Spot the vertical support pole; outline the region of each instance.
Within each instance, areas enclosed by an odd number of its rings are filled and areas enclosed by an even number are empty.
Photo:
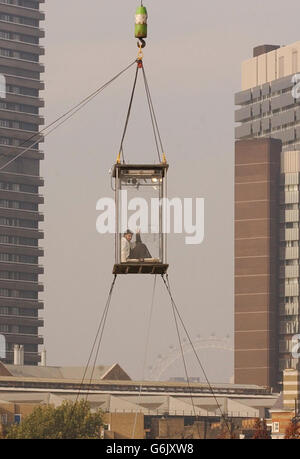
[[[163,208],[164,188],[164,182],[165,178],[163,174],[162,177],[162,182],[160,186],[159,187],[159,258],[161,263],[165,262],[164,261],[164,250],[163,229]]]
[[[163,238],[163,246],[164,250],[163,255],[163,263],[166,264],[167,262],[167,235],[165,231],[162,236]],[[168,192],[167,183],[167,170],[165,170],[164,173],[165,175],[163,183],[164,185],[164,190],[163,195],[164,193],[164,198],[167,199],[167,190]],[[164,227],[167,228],[167,223],[168,222],[164,221]],[[163,218],[165,221],[166,217],[165,213],[163,213],[163,214]]]
[[[120,218],[120,199],[119,201],[120,191],[119,173],[119,169],[120,168],[116,167],[115,182],[115,216],[116,220],[115,225],[115,263],[118,264],[120,263],[120,240],[119,236]]]

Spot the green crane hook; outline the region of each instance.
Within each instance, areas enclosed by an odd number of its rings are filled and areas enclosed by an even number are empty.
[[[135,18],[135,38],[137,38],[141,43],[143,49],[146,45],[145,40],[146,37],[147,39],[147,25],[148,15],[146,7],[143,4],[143,0],[141,0],[141,6],[138,7],[136,11]],[[137,46],[140,46],[139,42]]]

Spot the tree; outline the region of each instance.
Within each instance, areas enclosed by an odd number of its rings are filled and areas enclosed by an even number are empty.
[[[253,439],[271,439],[271,436],[266,424],[266,421],[264,420],[260,420],[259,418],[257,419],[256,419],[254,427]]]
[[[100,428],[102,424],[102,413],[99,409],[95,414],[91,412],[89,404],[85,401],[81,401],[76,403],[69,402],[65,402],[60,406],[56,408],[51,405],[39,406],[35,408],[31,415],[27,416],[21,424],[12,426],[8,431],[6,438],[9,439],[100,439]]]
[[[291,421],[290,422],[285,432],[285,439],[300,439],[300,426],[299,422],[295,422]]]
[[[220,424],[220,432],[218,436],[218,439],[237,439],[237,431],[238,427],[234,424],[232,420],[228,418],[223,418]]]

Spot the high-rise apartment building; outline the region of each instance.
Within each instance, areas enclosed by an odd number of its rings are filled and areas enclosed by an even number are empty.
[[[235,121],[240,124],[236,128],[235,139],[251,142],[251,138],[261,140],[265,138],[277,139],[282,142],[282,149],[280,165],[279,212],[278,227],[279,231],[278,272],[278,284],[279,298],[276,306],[277,316],[277,333],[278,353],[274,357],[274,365],[278,365],[277,381],[282,382],[282,371],[287,368],[297,368],[298,360],[292,357],[292,337],[300,332],[299,287],[300,277],[299,270],[300,256],[299,251],[300,239],[299,235],[300,177],[300,104],[298,84],[300,80],[300,41],[291,45],[282,47],[270,45],[260,46],[254,49],[254,57],[242,63],[242,90],[235,95],[235,102],[238,107],[235,114]],[[239,377],[237,382],[246,382],[249,375],[245,372],[242,381]],[[235,333],[239,333],[240,321],[236,325]],[[253,187],[258,187],[254,182]]]
[[[44,31],[39,27],[44,18],[44,13],[40,11],[40,5],[45,0],[0,0],[0,68],[1,82],[6,81],[6,95],[1,87],[0,98],[0,334],[6,337],[6,363],[12,363],[14,358],[14,345],[23,345],[25,364],[37,365],[39,361],[38,345],[42,344],[43,340],[39,335],[39,327],[43,327],[43,322],[39,317],[39,310],[43,308],[43,304],[39,299],[39,294],[43,289],[38,276],[44,272],[39,263],[39,257],[43,256],[43,251],[39,246],[39,242],[43,237],[43,233],[39,228],[39,222],[43,221],[43,216],[39,211],[39,205],[43,203],[43,198],[39,192],[44,183],[40,175],[40,162],[44,156],[38,144],[44,140],[38,133],[43,122],[39,109],[45,105],[39,94],[45,88],[41,78],[44,68],[40,61],[40,56],[45,54],[39,40],[44,37]],[[3,166],[29,146],[29,150],[2,170]]]

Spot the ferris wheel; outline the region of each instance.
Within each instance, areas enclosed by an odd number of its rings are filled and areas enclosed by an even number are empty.
[[[178,347],[170,345],[168,351],[166,355],[159,354],[156,359],[153,365],[148,367],[148,379],[153,380],[159,381],[168,369],[175,363],[182,358],[181,349]],[[218,349],[232,353],[233,353],[234,349],[230,336],[228,335],[224,338],[220,338],[212,334],[210,337],[206,338],[199,335],[196,338],[193,343],[194,347],[197,351],[205,349]],[[183,338],[182,343],[183,352],[186,356],[193,352],[192,348],[189,342],[186,338]]]

